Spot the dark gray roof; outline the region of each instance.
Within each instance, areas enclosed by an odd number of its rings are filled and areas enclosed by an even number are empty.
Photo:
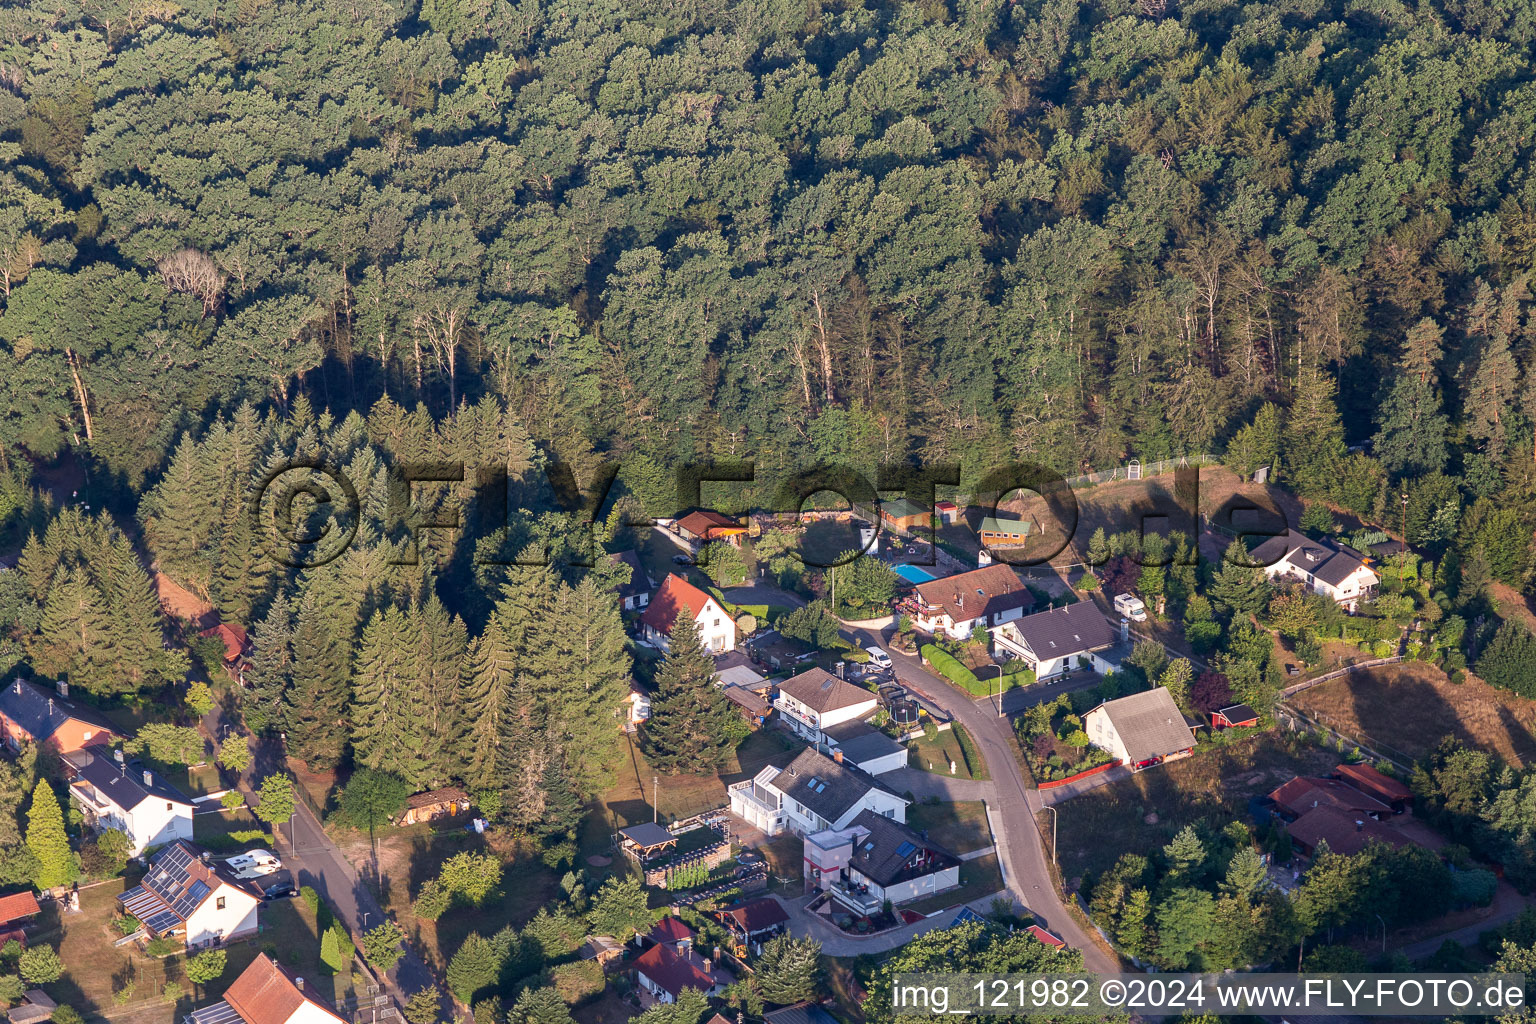
[[[1272,566],[1283,560],[1332,586],[1337,586],[1364,565],[1362,561],[1351,551],[1331,542],[1313,540],[1292,529],[1282,536],[1271,537],[1253,550],[1250,556],[1253,562],[1262,566]]]
[[[960,861],[945,849],[925,839],[910,827],[869,810],[864,810],[850,822],[850,827],[867,829],[869,834],[864,838],[855,840],[849,866],[882,887],[924,876],[958,865]]]
[[[763,715],[767,713],[769,706],[767,700],[750,689],[742,686],[729,686],[724,688],[722,692],[726,698],[750,713],[757,715]]]
[[[636,552],[631,550],[608,554],[609,559],[630,569],[630,575],[627,582],[621,582],[616,589],[618,596],[623,599],[650,593],[654,588]]]
[[[850,764],[839,764],[814,749],[805,749],[773,781],[773,786],[830,823],[834,823],[874,788],[901,798],[869,774]]]
[[[119,766],[113,758],[98,756],[88,751],[79,751],[66,755],[65,759],[75,770],[75,777],[85,781],[119,807],[129,811],[152,798],[192,807],[192,800],[151,771],[138,767]]]
[[[857,764],[902,751],[902,745],[861,720],[837,724],[822,731],[824,735],[832,746],[842,751],[845,758]]]
[[[1093,651],[1113,644],[1118,636],[1117,631],[1091,601],[1084,600],[1068,606],[1031,614],[1012,622],[1024,641],[1040,660],[1045,660]]]
[[[653,822],[649,822],[626,827],[619,830],[621,835],[643,847],[652,847],[676,841],[676,837],[665,828]]]
[[[97,713],[34,684],[17,678],[0,691],[0,713],[30,735],[35,743],[45,740],[72,718],[115,733],[110,723]]]
[[[779,687],[781,693],[787,694],[819,714],[877,700],[875,693],[839,678],[819,667],[813,667],[783,681]]]

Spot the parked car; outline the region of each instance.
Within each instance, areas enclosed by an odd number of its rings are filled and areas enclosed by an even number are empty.
[[[673,556],[672,560],[674,564],[681,566],[690,566],[695,564],[694,560],[691,556],[683,554],[678,554]]]
[[[888,669],[892,667],[892,661],[889,655],[881,648],[877,646],[869,646],[864,649],[870,656],[870,664],[882,669]]]
[[[1115,597],[1113,602],[1115,610],[1123,616],[1137,622],[1145,621],[1148,617],[1146,607],[1142,600],[1130,594],[1120,594]]]

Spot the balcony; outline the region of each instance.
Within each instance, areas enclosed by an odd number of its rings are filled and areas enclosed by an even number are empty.
[[[837,902],[856,914],[861,916],[872,917],[880,913],[884,902],[882,898],[869,892],[866,887],[838,880],[832,883],[828,890]]]
[[[770,832],[781,828],[783,824],[782,798],[758,785],[754,780],[747,780],[728,786],[728,798],[734,809],[738,804],[741,809],[735,812],[758,827]]]

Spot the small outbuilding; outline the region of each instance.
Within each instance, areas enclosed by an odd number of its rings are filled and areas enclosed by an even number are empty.
[[[399,817],[398,824],[407,825],[449,817],[468,812],[471,808],[471,802],[467,793],[461,789],[449,787],[416,794],[408,798],[406,808]]]

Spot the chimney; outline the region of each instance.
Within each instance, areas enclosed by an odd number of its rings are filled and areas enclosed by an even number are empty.
[[[304,987],[304,979],[301,975],[294,978],[296,987],[302,991]]]
[[[835,749],[832,753],[833,759],[835,763],[842,764],[844,759],[844,755],[842,749]]]
[[[1357,832],[1363,832],[1364,825],[1364,821],[1356,819],[1355,825],[1356,823]]]
[[[1129,620],[1122,616],[1120,627],[1121,640],[1125,641],[1129,639]]]
[[[201,861],[205,864],[211,862],[211,852],[206,850],[201,852],[200,857]]]
[[[149,786],[153,785],[152,774],[150,770],[146,769],[142,771],[142,776],[144,785]]]
[[[50,716],[53,714],[55,706],[54,698],[49,698],[48,703],[48,711]]]
[[[56,681],[56,690],[59,697],[64,698],[68,698],[69,694],[69,684],[62,680]]]
[[[114,758],[120,768],[125,768],[125,758],[121,747],[113,751]]]
[[[711,970],[711,958],[703,958],[703,970],[707,975]]]

